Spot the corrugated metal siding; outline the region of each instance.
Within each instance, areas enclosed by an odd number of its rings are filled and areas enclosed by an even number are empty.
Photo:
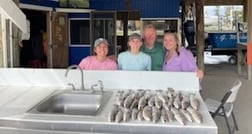
[[[179,17],[179,0],[132,0],[131,6],[132,10],[136,10],[140,11],[140,14],[141,18],[175,18]],[[90,8],[96,9],[99,10],[126,10],[124,6],[124,0],[90,0]]]
[[[179,0],[131,0],[131,6],[132,10],[136,10],[140,11],[140,17],[143,18],[175,18],[179,17]],[[125,10],[124,0],[90,0],[90,7],[91,9],[102,10]],[[38,0],[40,1],[34,0],[20,0],[20,3],[23,3],[37,5],[52,7],[58,7],[58,2],[49,0]]]
[[[140,14],[141,18],[167,18],[172,17],[170,18],[175,18],[179,17],[179,0],[132,0],[132,8],[140,11]]]
[[[123,0],[90,0],[90,7],[91,9],[102,10],[123,10],[124,8],[124,4]]]
[[[59,3],[58,5],[58,2],[49,0],[20,0],[20,3],[27,4],[37,5],[41,6],[54,7],[58,7]]]

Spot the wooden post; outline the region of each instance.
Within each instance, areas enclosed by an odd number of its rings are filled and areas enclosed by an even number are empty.
[[[247,3],[247,10],[248,8],[247,19],[248,26],[247,30],[248,28],[247,35],[247,41],[248,43],[246,44],[251,46],[247,46],[247,59],[248,63],[247,61],[248,67],[248,80],[251,80],[251,76],[252,78],[251,73],[252,65],[251,61],[252,57],[252,51],[251,53],[252,45],[251,47],[252,43],[252,28],[251,30],[252,26],[252,13],[251,15],[252,9],[251,10],[252,6],[252,1],[250,0],[248,0]]]
[[[3,67],[3,50],[2,37],[2,20],[3,22],[1,15],[0,17],[0,67]]]
[[[204,70],[204,48],[205,44],[204,37],[204,0],[195,0],[196,10],[196,37],[197,53],[197,64],[199,69]]]
[[[10,67],[16,67],[20,66],[20,45],[22,33],[20,29],[18,29],[15,25],[11,25],[12,29],[15,32],[11,33],[13,34],[12,36],[14,37],[12,43],[12,49],[11,51],[13,52],[12,59],[9,60],[12,61],[12,63],[10,63]],[[19,6],[20,0],[13,0],[14,3],[18,6]]]
[[[250,0],[244,0],[243,7],[243,21],[246,22],[247,21],[248,13],[248,1]]]
[[[18,6],[20,1],[21,0],[13,0],[14,3]]]

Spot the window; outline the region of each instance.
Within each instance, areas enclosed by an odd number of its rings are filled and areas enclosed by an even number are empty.
[[[89,21],[90,20],[70,19],[70,44],[73,45],[90,45],[90,36]]]
[[[140,33],[141,27],[140,28],[141,22],[138,20],[129,20],[128,23],[128,35],[129,35],[136,32],[136,33]],[[119,36],[123,36],[123,21],[119,20],[117,20],[116,23],[116,29],[117,27],[116,31],[116,35]]]
[[[236,22],[243,22],[243,6],[235,5],[231,5],[233,6],[204,6],[204,19],[205,25],[204,23],[205,31],[209,32],[210,31],[230,31],[235,30],[235,26]]]

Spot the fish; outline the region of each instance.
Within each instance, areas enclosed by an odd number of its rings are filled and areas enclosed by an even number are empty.
[[[131,117],[131,111],[132,110],[128,109],[125,108],[123,112],[123,121],[125,122],[129,121],[129,120]]]
[[[148,106],[154,106],[155,104],[155,96],[153,94],[148,101]]]
[[[149,100],[152,95],[152,94],[151,90],[146,90],[145,94],[144,95],[145,99],[148,100]]]
[[[180,109],[181,112],[187,120],[187,121],[192,122],[193,122],[193,118],[191,114],[187,111],[183,109]]]
[[[175,97],[173,104],[174,107],[178,109],[181,107],[180,94],[177,94]]]
[[[134,98],[135,99],[139,100],[142,96],[141,97],[141,92],[142,91],[139,90],[135,91],[134,95],[135,93]]]
[[[152,108],[152,119],[153,123],[155,123],[159,121],[161,115],[161,111],[159,110],[160,109],[154,106]]]
[[[168,116],[169,122],[175,121],[174,120],[174,113],[173,115],[172,111],[168,110],[166,110]]]
[[[109,117],[108,115],[109,119],[108,117],[109,122],[115,122],[115,120],[117,113],[119,109],[119,105],[115,104],[112,106],[112,109],[109,113]]]
[[[171,110],[173,114],[179,113],[178,109],[174,108],[176,107],[171,107]]]
[[[137,108],[133,108],[131,114],[131,118],[132,120],[136,120],[138,115],[139,110]]]
[[[169,99],[167,104],[170,109],[173,105],[174,101],[174,97],[173,97],[169,98]]]
[[[168,102],[168,97],[163,94],[161,93],[163,92],[158,92],[157,95],[158,97],[163,103]]]
[[[122,99],[125,100],[126,98],[127,97],[131,94],[132,90],[126,90],[128,91],[124,91],[122,95]]]
[[[203,118],[201,114],[193,108],[190,106],[188,106],[186,110],[191,114],[195,122],[199,123],[200,125],[203,121]]]
[[[138,108],[138,105],[139,99],[135,98],[131,104],[130,109]]]
[[[148,106],[145,106],[143,109],[142,113],[143,117],[146,121],[151,121],[152,119],[152,107]]]
[[[139,110],[144,108],[146,105],[147,101],[145,97],[144,96],[140,98],[138,104],[138,108]]]
[[[125,91],[121,91],[119,90],[116,95],[116,103],[114,104],[117,104],[121,106],[123,106],[124,100],[123,96],[124,92]]]
[[[174,116],[174,117],[180,124],[185,125],[185,118],[181,112],[177,109],[173,107],[172,106],[171,110]]]
[[[169,102],[164,102],[166,103],[162,103],[164,104],[162,105],[165,110],[170,110],[171,106],[170,104],[169,106]]]
[[[159,109],[161,109],[162,105],[162,101],[160,100],[158,96],[155,96],[155,106]]]
[[[179,112],[175,114],[174,115],[175,118],[180,124],[185,125],[185,117],[181,114],[183,113]]]
[[[193,94],[190,94],[190,104],[192,108],[198,111],[200,107],[200,102],[198,98],[195,98],[197,97]]]
[[[146,91],[143,89],[138,89],[137,92],[139,97],[145,96],[144,95]]]
[[[123,107],[124,105],[124,108],[130,108],[131,105],[134,99],[134,95],[132,94],[130,95],[129,95],[125,98],[124,103]]]
[[[165,109],[161,109],[161,115],[160,120],[164,123],[169,122],[169,120],[167,112]]]
[[[188,95],[183,95],[182,98],[181,103],[181,107],[182,109],[186,109],[190,104]]]
[[[176,95],[174,94],[176,94],[174,89],[169,87],[168,89],[167,87],[167,96],[170,98],[174,96]]]
[[[117,113],[115,118],[115,122],[118,123],[120,123],[123,119],[123,112],[124,114],[123,110],[120,109]]]
[[[143,121],[144,119],[143,114],[141,113],[143,113],[142,109],[138,111],[137,119],[140,121]]]

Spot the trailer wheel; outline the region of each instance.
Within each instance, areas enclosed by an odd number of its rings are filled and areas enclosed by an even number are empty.
[[[234,55],[230,56],[230,58],[228,60],[229,63],[232,64],[232,65],[237,63],[237,57]]]

